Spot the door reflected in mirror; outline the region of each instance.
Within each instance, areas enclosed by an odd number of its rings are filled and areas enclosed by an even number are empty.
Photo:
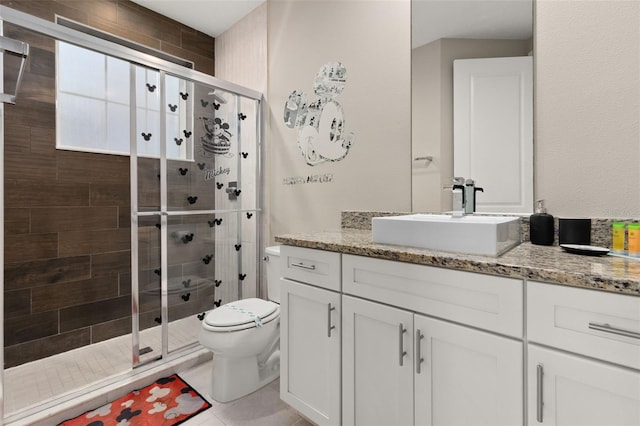
[[[452,207],[451,182],[454,175],[475,180],[475,184],[485,189],[476,199],[478,212],[530,214],[533,210],[533,105],[532,85],[533,27],[533,6],[531,0],[412,0],[412,210],[422,212],[450,211]],[[510,61],[520,62],[516,70],[510,64],[501,71],[497,66]],[[454,90],[454,62],[458,63],[457,81]],[[488,58],[518,58],[522,59],[486,60]],[[471,63],[473,71],[466,69]]]

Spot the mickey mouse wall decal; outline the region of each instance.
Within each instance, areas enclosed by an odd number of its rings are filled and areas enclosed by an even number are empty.
[[[179,168],[179,173],[183,176],[187,174],[188,170],[188,168]]]
[[[145,141],[149,141],[151,139],[152,135],[151,133],[143,133],[145,132],[141,133],[141,135],[144,139]]]
[[[246,274],[239,274],[239,278],[241,282],[242,281],[246,278]]]
[[[180,92],[180,96],[183,100],[187,100],[188,98],[188,93],[186,93]]]
[[[243,158],[246,159],[248,157],[249,153],[247,152],[243,152],[241,153]]]
[[[206,163],[198,162],[197,165],[200,170],[204,170],[204,169],[206,165]]]
[[[177,105],[168,104],[168,106],[171,111],[171,112],[175,112],[177,109]]]
[[[234,246],[236,251],[239,251],[241,249],[242,245],[240,244],[235,244]]]
[[[219,110],[220,106],[220,104],[215,102],[212,105],[215,111],[216,109],[216,111]]]
[[[216,185],[217,189],[222,189],[224,185],[223,183],[219,182],[217,182]]]
[[[198,198],[197,196],[189,196],[188,195],[187,200],[191,205],[196,203]]]
[[[213,255],[209,254],[202,258],[202,260],[205,265],[208,265],[211,261],[213,259]]]
[[[218,279],[214,280],[215,287],[219,287],[221,285],[222,281],[223,280],[216,280]]]
[[[191,293],[189,292],[187,293],[182,295],[181,297],[185,302],[189,300]]]
[[[176,145],[180,146],[182,144],[183,140],[182,138],[178,139],[180,138],[174,138],[174,143],[175,141]]]
[[[200,100],[202,107],[206,108],[208,106],[209,102],[204,100],[205,99],[202,99]]]
[[[187,288],[190,287],[191,281],[191,279],[186,279],[188,280],[183,280],[182,283],[183,287]]]
[[[247,212],[246,215],[247,219],[250,219],[253,215],[253,213],[249,212]]]
[[[220,299],[216,301],[214,301],[215,308],[216,307],[220,307],[221,305],[222,300]]]
[[[193,241],[194,235],[195,234],[192,233],[184,235],[181,239],[184,244],[186,244],[192,241]]]
[[[191,131],[183,130],[183,135],[184,133],[185,138],[189,138],[192,134],[192,132]]]
[[[245,120],[247,116],[244,114],[243,113],[239,113],[238,116],[239,119],[241,120]]]
[[[328,161],[339,161],[346,157],[355,138],[354,133],[345,133],[344,128],[344,114],[341,106],[336,99],[342,92],[346,83],[346,68],[341,62],[332,62],[322,66],[315,79],[313,87],[318,99],[308,103],[306,93],[294,89],[285,104],[283,117],[286,127],[298,129],[297,141],[299,149],[307,164],[313,166]]]
[[[149,92],[154,92],[156,88],[156,85],[152,85],[148,83],[146,83],[146,86]]]
[[[198,314],[197,317],[200,321],[202,321],[206,315],[206,313],[200,313],[202,314]]]

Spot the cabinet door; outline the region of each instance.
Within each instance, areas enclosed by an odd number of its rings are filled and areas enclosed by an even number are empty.
[[[281,368],[280,391],[281,399],[293,407],[318,425],[338,425],[340,421],[340,352],[341,332],[340,321],[341,315],[340,294],[299,283],[281,279]]]
[[[379,304],[343,295],[343,425],[390,426],[402,426],[413,425],[413,338],[413,313]]]
[[[524,424],[523,403],[523,347],[521,342],[419,315],[414,316],[415,360],[415,425],[510,425]]]
[[[562,352],[543,348],[529,344],[528,349],[528,411],[529,425],[570,425],[583,426],[598,425],[605,426],[632,425],[636,426],[640,424],[640,372],[621,368],[593,360]]]

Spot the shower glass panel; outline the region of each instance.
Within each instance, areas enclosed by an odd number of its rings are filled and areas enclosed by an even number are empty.
[[[0,6],[2,35],[30,44],[29,60],[15,105],[3,105],[4,191],[4,367],[0,396],[5,421],[17,421],[23,416],[86,394],[116,381],[130,379],[137,372],[196,349],[201,322],[205,312],[242,297],[255,297],[258,287],[261,219],[260,176],[262,94],[215,78]],[[97,73],[81,72],[67,79],[64,59],[88,54]],[[4,67],[3,81],[10,79],[17,70]],[[99,75],[99,81],[79,81]]]

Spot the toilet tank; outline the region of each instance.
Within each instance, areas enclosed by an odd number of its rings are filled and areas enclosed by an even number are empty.
[[[270,246],[265,249],[266,257],[266,262],[267,293],[268,299],[276,303],[280,303],[280,279],[281,275],[280,270],[280,246]]]

